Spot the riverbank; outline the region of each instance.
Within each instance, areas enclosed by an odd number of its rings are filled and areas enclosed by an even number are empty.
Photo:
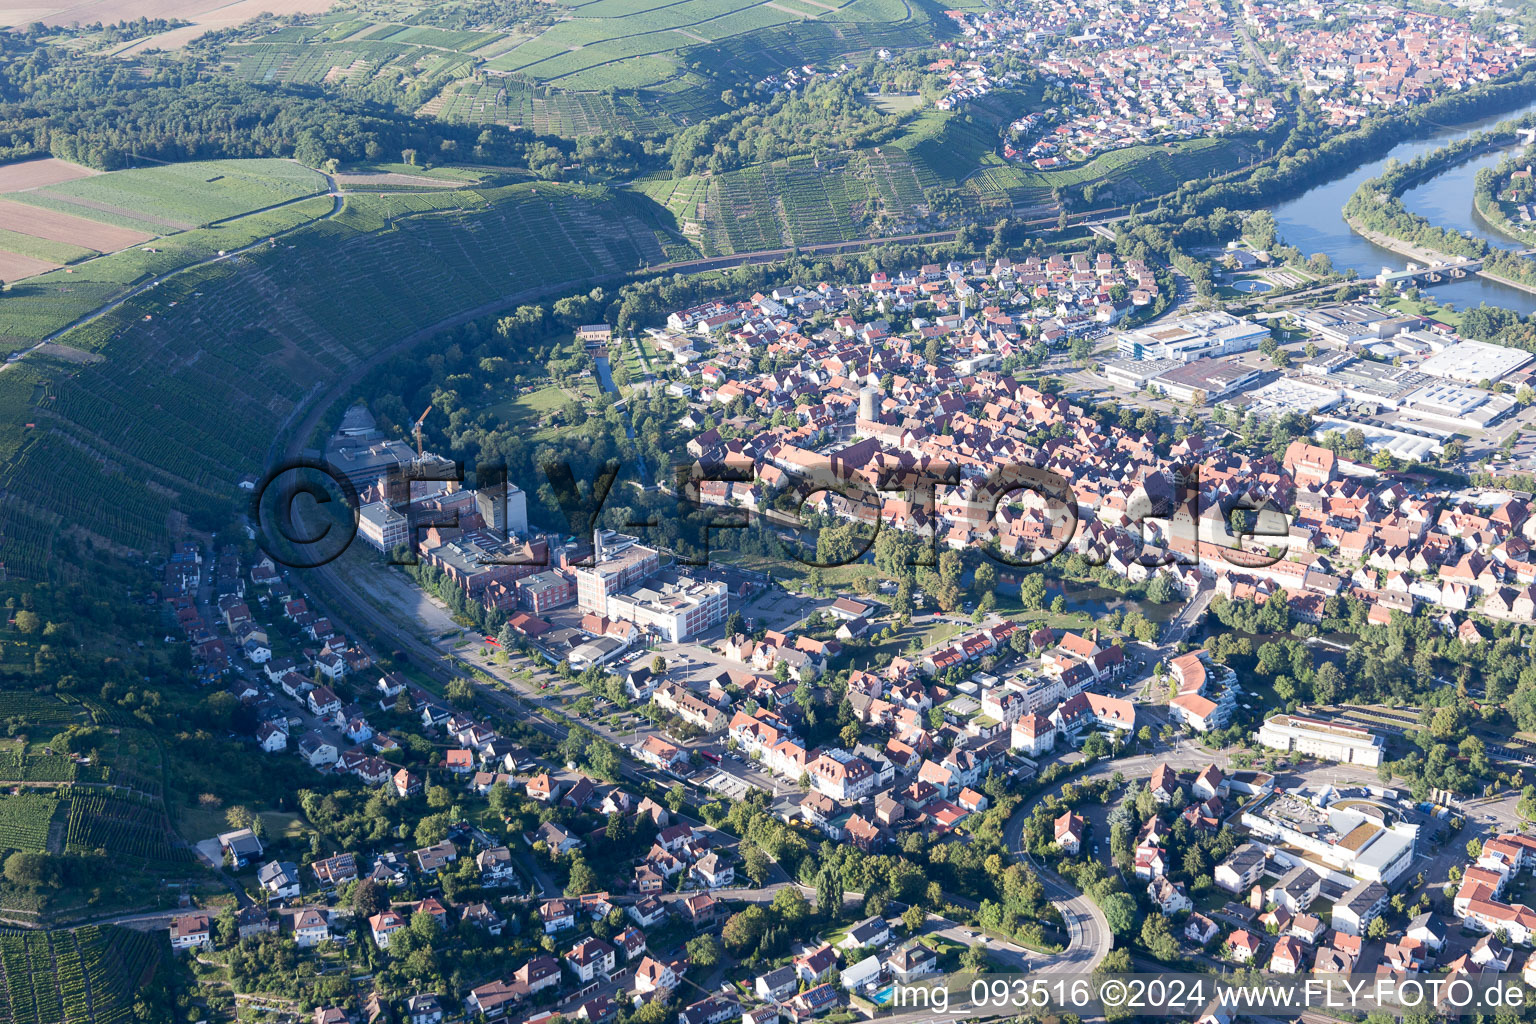
[[[1490,210],[1488,204],[1480,199],[1479,195],[1473,194],[1473,211],[1483,225],[1508,240],[1526,246],[1536,245],[1536,223],[1531,233],[1525,233],[1504,214],[1502,209],[1498,207],[1495,199],[1495,208]]]
[[[1448,264],[1454,266],[1456,257],[1417,246],[1381,232],[1365,228],[1356,217],[1346,214],[1343,218],[1351,231],[1372,244],[1391,251],[1423,266],[1434,264]],[[1478,270],[1473,272],[1477,276],[1529,294],[1536,295],[1536,285],[1519,282],[1486,270]]]

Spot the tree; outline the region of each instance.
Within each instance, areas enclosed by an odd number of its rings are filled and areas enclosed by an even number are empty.
[[[35,612],[24,609],[16,612],[14,619],[15,626],[20,632],[28,634],[36,633],[42,625],[41,620]]]
[[[364,921],[388,908],[390,901],[386,890],[377,882],[370,879],[363,879],[354,884],[349,895],[349,904],[355,919]]]
[[[805,920],[811,914],[811,907],[801,892],[795,887],[786,887],[775,894],[770,906],[774,913],[782,923],[793,926]]]
[[[566,896],[578,896],[595,891],[599,888],[596,875],[581,855],[577,853],[572,855],[571,865],[565,892]]]
[[[912,933],[916,933],[923,925],[926,919],[926,914],[922,907],[914,905],[909,907],[901,915],[902,924]]]
[[[983,596],[995,593],[997,582],[997,572],[994,566],[989,562],[983,562],[975,571],[973,578],[973,592],[979,600]]]
[[[959,965],[962,971],[980,973],[986,971],[989,966],[989,962],[984,945],[972,945],[960,954]]]
[[[665,658],[660,655],[656,655],[651,662],[651,672],[655,675],[659,676],[664,674],[667,669],[667,663]]]
[[[1128,893],[1108,893],[1099,903],[1112,932],[1117,936],[1123,937],[1134,933],[1138,916],[1138,909],[1133,898]]]
[[[841,915],[844,891],[841,875],[831,867],[824,867],[818,875],[816,882],[816,908],[825,920],[834,920]]]
[[[721,937],[727,949],[738,955],[742,954],[755,948],[761,939],[769,924],[767,912],[759,905],[754,904],[748,906],[728,919],[722,929]]]
[[[686,802],[686,792],[681,783],[675,783],[667,792],[664,797],[665,804],[672,813],[680,813]]]
[[[720,943],[713,934],[705,933],[694,937],[686,943],[687,956],[691,966],[711,967],[719,962],[721,952]]]
[[[55,887],[59,884],[57,867],[46,854],[20,852],[9,855],[4,864],[5,879],[14,885],[35,889],[46,887]]]
[[[474,687],[468,680],[457,678],[449,681],[445,689],[445,694],[454,706],[463,708],[473,705],[476,696]]]
[[[1158,912],[1148,915],[1143,921],[1140,935],[1143,946],[1156,958],[1167,963],[1174,963],[1179,959],[1180,953],[1178,940],[1173,935],[1167,918]]]
[[[754,885],[761,886],[769,876],[771,869],[771,861],[767,854],[755,843],[746,843],[742,851],[744,873],[753,881]]]
[[[1367,929],[1367,937],[1375,941],[1383,940],[1387,936],[1388,930],[1388,926],[1384,917],[1378,916],[1371,921]]]

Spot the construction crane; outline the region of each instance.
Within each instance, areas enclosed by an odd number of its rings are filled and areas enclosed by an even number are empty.
[[[419,460],[423,454],[422,437],[422,425],[424,421],[431,412],[432,408],[429,404],[427,408],[414,423],[414,432],[417,445],[418,455]]]

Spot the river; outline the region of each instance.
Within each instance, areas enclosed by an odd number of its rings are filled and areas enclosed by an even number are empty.
[[[1473,133],[1536,110],[1536,102],[1525,107],[1489,116],[1396,145],[1380,158],[1312,188],[1299,197],[1272,208],[1280,238],[1305,254],[1327,253],[1338,270],[1354,269],[1362,278],[1373,279],[1383,266],[1402,269],[1406,258],[1363,239],[1350,230],[1340,211],[1360,183],[1379,174],[1389,159],[1405,162]],[[1508,150],[1486,153],[1417,185],[1403,195],[1404,206],[1439,226],[1478,233],[1495,245],[1511,249],[1517,246],[1480,222],[1472,207],[1472,182],[1478,168],[1495,165]],[[1462,309],[1482,303],[1507,307],[1525,315],[1536,310],[1536,295],[1472,275],[1464,280],[1435,287],[1431,294]]]

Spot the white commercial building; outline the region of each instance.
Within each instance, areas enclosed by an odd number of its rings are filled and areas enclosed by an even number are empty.
[[[1418,828],[1401,820],[1390,825],[1371,808],[1340,801],[1320,808],[1318,802],[1295,793],[1279,792],[1244,807],[1240,820],[1255,838],[1266,841],[1278,863],[1291,866],[1302,864],[1342,882],[1373,881],[1389,886],[1411,868]]]
[[[1309,414],[1334,408],[1343,400],[1342,390],[1320,386],[1294,378],[1280,378],[1248,394],[1249,402],[1247,409],[1262,417],[1282,415],[1286,413]]]
[[[1375,767],[1381,763],[1383,742],[1380,736],[1361,726],[1284,714],[1277,714],[1266,720],[1257,734],[1257,739],[1260,744],[1274,749],[1346,763]]]
[[[1263,338],[1271,336],[1268,327],[1222,312],[1205,312],[1124,332],[1117,338],[1118,352],[1122,358],[1172,360],[1187,362],[1203,357],[1217,357],[1254,350]]]

